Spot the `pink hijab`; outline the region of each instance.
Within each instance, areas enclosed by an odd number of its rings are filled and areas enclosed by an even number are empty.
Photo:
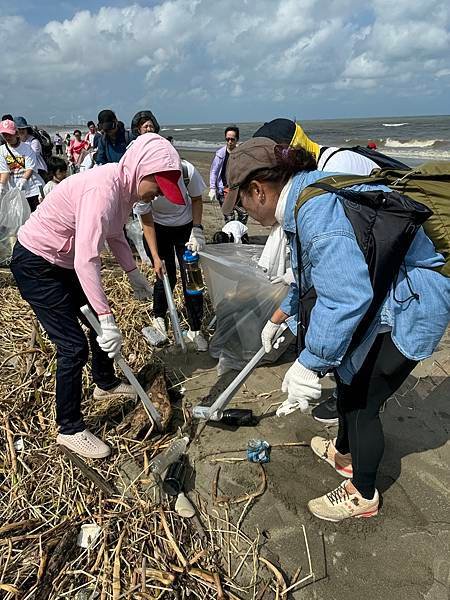
[[[181,177],[181,164],[179,155],[171,143],[159,135],[152,133],[147,133],[138,137],[127,150],[119,163],[119,179],[122,186],[131,196],[130,200],[134,203],[138,201],[137,191],[139,184],[144,177],[152,174],[170,171],[178,171]]]

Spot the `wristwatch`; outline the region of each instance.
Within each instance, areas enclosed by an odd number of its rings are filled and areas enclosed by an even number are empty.
[[[200,228],[202,230],[204,229],[202,224],[193,224],[193,226],[191,227],[195,228],[193,227]]]

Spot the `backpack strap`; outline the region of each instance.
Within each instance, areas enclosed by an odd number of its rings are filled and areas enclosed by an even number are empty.
[[[324,191],[334,193],[344,188],[365,184],[372,185],[377,185],[385,182],[385,178],[381,176],[363,176],[339,175],[324,178],[304,188],[298,197],[295,209],[295,214],[296,218],[301,207],[309,200],[324,193]]]
[[[344,150],[346,150],[346,148],[337,148],[337,149],[329,154],[325,160],[324,163],[319,166],[320,161],[322,157],[322,156],[319,155],[318,166],[320,169],[320,170],[324,171],[325,169],[325,167],[329,160],[336,154]]]
[[[191,179],[190,179],[187,165],[186,165],[185,161],[182,160],[181,162],[182,168],[182,174],[184,183],[187,189]]]

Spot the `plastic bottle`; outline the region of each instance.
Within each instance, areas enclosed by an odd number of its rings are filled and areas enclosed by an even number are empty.
[[[183,437],[176,440],[164,451],[159,454],[150,462],[149,467],[150,471],[154,474],[161,476],[168,467],[179,459],[185,452],[189,441],[189,437]]]
[[[270,461],[270,454],[271,448],[268,442],[264,440],[258,439],[252,439],[248,441],[247,450],[247,458],[249,462],[266,463]]]
[[[202,272],[199,263],[199,257],[197,253],[193,253],[189,250],[186,250],[183,255],[183,261],[185,266],[186,276],[186,293],[190,295],[199,295],[203,293],[204,287]]]
[[[253,415],[252,411],[248,409],[231,408],[224,410],[221,418],[219,422],[226,425],[235,426],[252,426],[256,424]]]
[[[182,455],[178,460],[170,465],[165,476],[163,483],[163,489],[168,495],[173,496],[177,496],[182,490],[184,482],[186,475],[186,465],[185,456]]]

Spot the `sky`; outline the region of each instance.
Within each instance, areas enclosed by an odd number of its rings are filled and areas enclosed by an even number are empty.
[[[94,119],[101,108],[112,108],[127,124],[136,110],[151,109],[162,124],[261,121],[279,117],[305,119],[450,114],[450,2],[440,0],[237,0],[156,0],[132,4],[118,0],[22,0],[0,0],[1,19],[0,24],[0,112],[26,116],[30,122],[59,124]]]

